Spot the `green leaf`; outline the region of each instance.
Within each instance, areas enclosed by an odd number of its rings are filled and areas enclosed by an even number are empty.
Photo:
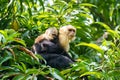
[[[98,72],[87,72],[83,73],[80,77],[86,76],[89,75],[93,75],[97,77],[97,78],[101,78],[102,76],[102,74]]]
[[[0,30],[0,33],[4,35],[4,37],[7,37],[7,33],[3,30]]]
[[[102,47],[101,49],[98,45],[92,43],[88,43],[82,42],[77,45],[75,46],[87,46],[92,48],[102,53],[103,53]]]
[[[15,1],[11,0],[10,0],[7,6],[8,7],[10,7],[13,3]]]
[[[111,30],[107,30],[107,32],[109,32],[112,37],[115,38],[115,37],[120,38],[120,37],[117,31]]]
[[[95,22],[90,25],[92,25],[97,24],[102,26],[107,30],[111,30],[111,28],[107,25],[105,23],[99,22]]]
[[[44,3],[42,0],[39,0],[40,3],[43,9],[43,12],[45,10]]]
[[[8,70],[12,68],[9,66],[1,66],[0,69],[0,71]]]
[[[25,73],[25,72],[22,66],[18,64],[19,65],[11,65],[14,67]]]
[[[18,72],[7,72],[2,79],[4,80],[5,79],[12,76],[22,74]]]
[[[24,75],[26,76],[22,79],[25,80],[31,80],[32,78],[32,76],[30,75]]]
[[[26,74],[37,74],[39,71],[39,69],[27,69],[26,72]]]
[[[59,80],[65,80],[64,76],[61,74],[60,73],[58,70],[51,68],[50,67],[50,72],[53,76],[55,78]]]
[[[60,73],[64,75],[65,74],[69,73],[71,70],[72,69],[64,69],[66,70],[62,70]]]
[[[16,76],[12,79],[15,80],[21,80],[26,76],[22,74]]]
[[[26,71],[26,65],[22,62],[20,62],[23,68],[24,72]]]
[[[87,14],[81,13],[80,12],[80,16],[84,17],[89,18],[93,21],[93,20],[92,16]]]
[[[108,73],[109,76],[119,76],[120,74],[120,70],[110,70]]]
[[[8,60],[13,58],[11,56],[7,56],[5,57],[0,59],[0,65],[1,67],[2,63],[6,62]]]
[[[18,1],[20,2],[20,10],[21,12],[20,13],[24,12],[23,11],[23,7],[25,6],[22,5],[22,1]]]
[[[49,16],[49,14],[45,15],[47,14],[40,14],[42,15],[34,16],[35,19],[37,17],[39,19],[44,18],[48,18]]]
[[[97,7],[95,5],[88,3],[83,3],[79,4],[79,6],[83,6],[92,7]]]
[[[39,57],[39,59],[44,61],[45,65],[47,62],[46,61],[41,55],[37,54],[36,55],[38,59]],[[37,60],[37,62],[38,62],[38,61]]]
[[[21,44],[26,47],[25,41],[21,39],[15,38],[17,39],[12,40],[14,41],[20,44]]]

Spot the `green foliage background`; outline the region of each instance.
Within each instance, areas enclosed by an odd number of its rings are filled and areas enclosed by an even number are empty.
[[[119,80],[120,78],[120,42],[119,44],[120,36],[120,1],[118,0],[0,0],[0,79],[3,80],[11,79],[16,80],[40,80],[43,78],[41,77],[49,76],[55,79],[56,80],[80,80],[81,77],[84,76],[88,75],[89,80]],[[77,31],[76,40],[69,45],[71,45],[69,53],[77,62],[75,64],[71,65],[71,68],[62,70],[60,71],[58,70],[45,65],[41,64],[36,60],[29,55],[22,51],[18,49],[18,46],[23,46],[29,49],[30,49],[34,42],[34,39],[39,35],[43,33],[47,28],[51,27],[55,27],[59,29],[62,25],[63,26],[69,24],[71,24],[77,28]],[[42,59],[40,55],[35,55],[40,59]]]

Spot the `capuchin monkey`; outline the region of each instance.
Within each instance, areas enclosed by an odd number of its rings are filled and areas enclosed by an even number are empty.
[[[58,50],[63,52],[59,52],[63,55],[66,56],[72,60],[74,62],[76,61],[74,60],[70,57],[68,53],[70,46],[69,45],[71,41],[75,40],[76,32],[76,28],[74,26],[70,25],[65,25],[67,26],[64,26],[59,29],[59,33],[58,37],[59,41],[59,45],[57,46],[61,47],[61,50]]]
[[[59,35],[57,29],[53,28],[47,29],[44,34],[43,34],[39,36],[35,39],[35,43],[32,48],[32,51],[39,54],[46,60],[47,64],[48,65],[54,68],[61,69],[67,68],[71,66],[69,65],[75,62],[68,54],[69,48],[69,43],[73,40],[75,39],[76,32],[76,28],[71,25],[66,25],[68,26],[64,26],[59,29]]]
[[[64,26],[60,28],[59,33],[59,42],[62,47],[63,47],[66,52],[70,51],[69,50],[69,43],[75,39],[76,32],[76,28],[71,25],[66,25],[68,26]]]
[[[32,48],[33,50],[33,52],[35,52],[39,54],[46,60],[47,64],[48,65],[52,67],[60,70],[62,69],[69,68],[71,63],[72,65],[75,61],[68,55],[69,47],[70,49],[69,43],[75,39],[76,32],[76,28],[75,27],[71,25],[66,25],[68,26],[64,26],[59,29],[59,35],[57,29],[55,28],[50,28],[45,31],[45,33],[39,36],[35,39],[35,42]],[[88,80],[88,78],[89,77],[85,76],[80,79],[84,80]],[[44,61],[42,61],[40,62],[44,64]]]

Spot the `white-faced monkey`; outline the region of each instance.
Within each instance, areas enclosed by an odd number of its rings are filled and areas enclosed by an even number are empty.
[[[39,54],[46,60],[48,66],[49,64],[52,67],[59,69],[61,69],[69,67],[74,61],[68,54],[69,47],[69,43],[73,40],[75,39],[76,29],[76,28],[71,25],[66,25],[68,26],[64,26],[60,28],[59,33],[58,35],[57,29],[53,28],[47,29],[45,33],[39,36],[35,39],[35,44],[33,46],[33,52],[35,52]]]

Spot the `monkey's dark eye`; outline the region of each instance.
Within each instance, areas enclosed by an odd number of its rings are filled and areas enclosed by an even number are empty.
[[[69,31],[72,31],[72,29],[69,29]]]
[[[55,34],[51,34],[55,36],[57,35]]]
[[[75,30],[71,29],[69,29],[70,33],[71,31],[75,32]]]

